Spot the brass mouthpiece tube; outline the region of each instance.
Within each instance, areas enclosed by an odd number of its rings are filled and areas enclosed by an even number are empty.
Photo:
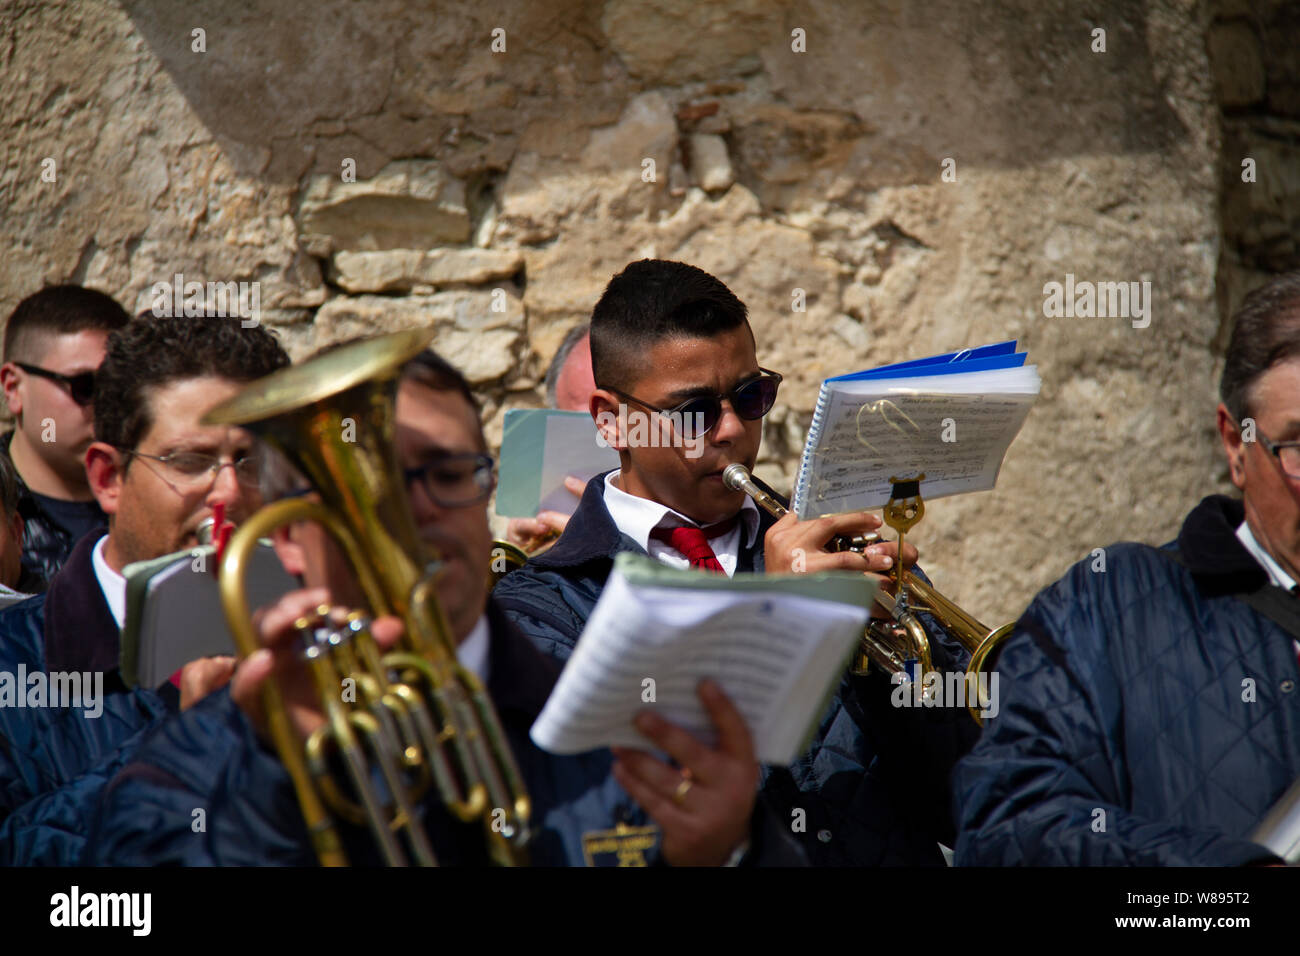
[[[777,496],[764,486],[760,486],[743,465],[737,463],[729,466],[724,470],[722,476],[724,483],[728,488],[745,492],[763,509],[774,517],[779,518],[788,513],[788,508]],[[827,543],[826,550],[831,552],[852,551],[862,553],[868,546],[881,542],[880,534],[872,533],[850,537],[837,535]]]

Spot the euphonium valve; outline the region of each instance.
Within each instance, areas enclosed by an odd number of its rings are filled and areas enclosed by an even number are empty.
[[[297,623],[304,660],[314,679],[326,723],[301,743],[274,680],[264,688],[269,733],[289,773],[321,863],[346,865],[336,820],[367,824],[387,864],[437,863],[417,807],[426,792],[434,787],[449,813],[462,821],[481,821],[490,857],[502,865],[523,862],[532,808],[497,714],[480,680],[457,660],[455,640],[435,593],[440,556],[418,538],[393,440],[396,382],[401,366],[428,345],[433,333],[417,329],[355,343],[261,379],[207,414],[204,423],[241,425],[286,455],[319,493],[321,504],[296,498],[268,505],[241,525],[230,539],[221,562],[220,585],[225,615],[242,658],[260,647],[249,613],[244,577],[257,540],[279,526],[300,521],[318,522],[344,549],[370,608],[345,616],[327,606]],[[404,633],[399,646],[384,653],[370,633],[369,618],[392,614],[403,620]]]

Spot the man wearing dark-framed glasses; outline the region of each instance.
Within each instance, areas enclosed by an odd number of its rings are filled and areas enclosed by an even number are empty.
[[[696,267],[677,262],[646,260],[632,263],[611,280],[592,313],[590,341],[596,383],[588,408],[604,440],[619,452],[620,468],[593,479],[558,542],[498,583],[493,596],[539,647],[561,660],[568,659],[604,586],[617,552],[640,552],[671,566],[701,568],[716,573],[845,570],[880,573],[897,558],[896,544],[878,546],[869,554],[823,551],[832,535],[858,535],[879,528],[880,518],[862,513],[799,523],[792,514],[776,522],[721,479],[725,467],[737,462],[752,471],[759,454],[763,419],[775,404],[782,375],[761,367],[745,306],[721,281]],[[846,678],[821,721],[808,752],[791,768],[764,768],[760,796],[782,819],[802,822],[792,832],[813,864],[942,864],[939,842],[952,842],[946,771],[974,737],[974,724],[953,721],[954,714],[890,709],[888,680],[862,693]],[[644,804],[666,801],[689,814],[698,779],[678,784],[677,772],[647,753],[629,752],[619,760],[619,781]],[[936,634],[939,669],[957,662],[945,635]]]
[[[85,471],[91,489],[107,517],[107,532],[83,535],[43,595],[0,611],[0,671],[99,676],[98,714],[82,705],[0,709],[0,865],[72,863],[79,857],[91,810],[103,785],[144,729],[188,703],[185,677],[154,687],[127,688],[119,672],[121,629],[125,619],[127,565],[196,547],[199,527],[220,505],[227,520],[237,523],[260,506],[257,444],[245,429],[199,424],[204,413],[254,380],[288,364],[288,357],[273,335],[263,328],[244,328],[238,318],[163,318],[143,317],[110,334],[96,380],[95,439],[85,451]]]
[[[1300,775],[1300,394],[1300,272],[1274,278],[1247,296],[1236,315],[1226,352],[1215,419],[1232,483],[1242,496],[1208,495],[1187,514],[1176,539],[1160,547],[1124,542],[1094,552],[1033,599],[997,662],[1003,689],[1000,712],[953,774],[959,810],[957,865],[1235,865],[1277,863],[1279,858],[1250,838],[1265,816]]]
[[[87,483],[84,455],[92,439],[94,375],[103,358],[107,334],[128,324],[129,317],[118,303],[104,293],[74,285],[48,287],[25,298],[7,320],[0,383],[16,421],[14,430],[0,439],[0,448],[10,458],[20,479],[17,510],[24,522],[22,560],[24,573],[21,591],[41,591],[66,560],[77,540],[86,533],[104,525],[106,519]]]

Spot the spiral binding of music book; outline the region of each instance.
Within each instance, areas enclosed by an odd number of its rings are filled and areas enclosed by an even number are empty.
[[[800,519],[880,507],[888,501],[893,481],[924,473],[926,499],[992,488],[1007,450],[1037,397],[1041,383],[1036,370],[1010,340],[830,378],[822,383],[802,456],[791,507]]]

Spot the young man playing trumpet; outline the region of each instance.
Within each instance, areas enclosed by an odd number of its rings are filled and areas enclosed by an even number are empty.
[[[462,664],[486,683],[533,803],[530,862],[543,865],[580,865],[594,855],[612,856],[592,843],[607,845],[626,834],[655,836],[646,816],[658,824],[658,852],[614,851],[618,857],[686,866],[736,862],[803,862],[777,822],[754,807],[758,768],[741,715],[714,686],[701,687],[701,698],[716,723],[720,741],[714,749],[662,720],[641,727],[649,742],[692,770],[693,785],[680,801],[641,800],[643,813],[611,777],[608,750],[564,757],[543,753],[527,736],[559,670],[506,621],[487,594],[492,545],[485,505],[495,484],[475,401],[461,374],[429,352],[404,366],[396,402],[396,445],[420,539],[438,549],[445,567],[436,588]],[[108,788],[88,860],[108,864],[307,864],[313,862],[312,846],[288,774],[269,745],[261,689],[275,679],[301,741],[324,722],[321,698],[305,667],[297,622],[314,616],[319,606],[353,602],[352,572],[341,562],[330,558],[322,534],[300,525],[277,541],[282,561],[312,587],[289,594],[259,617],[261,650],[241,662],[228,688],[168,722]],[[481,822],[457,823],[443,810],[434,787],[421,815],[441,865],[486,863]],[[362,827],[336,822],[353,862],[375,862],[375,855]],[[393,617],[373,621],[373,636],[385,648],[397,641],[402,623]],[[199,810],[206,825],[201,833],[193,825]],[[630,751],[621,762],[650,759]]]
[[[592,313],[591,348],[596,387],[589,409],[608,442],[619,451],[621,468],[592,480],[559,542],[499,583],[495,596],[515,623],[543,650],[564,661],[571,653],[620,551],[646,553],[666,564],[724,572],[856,570],[866,573],[886,571],[897,557],[895,544],[876,545],[867,553],[823,551],[830,538],[874,531],[882,522],[872,514],[851,514],[800,522],[791,513],[775,521],[722,481],[723,469],[736,462],[752,470],[761,442],[761,420],[774,403],[781,376],[760,368],[745,306],[717,278],[684,263],[643,259],[613,278]],[[808,751],[790,768],[765,768],[760,795],[787,824],[814,863],[847,865],[940,864],[939,842],[953,842],[946,777],[953,762],[972,744],[977,728],[958,709],[916,712],[891,708],[888,678],[877,676],[845,683],[825,714]],[[618,777],[634,796],[671,794],[673,778],[663,763],[640,760],[625,763]],[[958,663],[962,652],[936,633],[933,665],[941,671]],[[639,434],[664,428],[661,413],[673,421],[677,441],[639,441]],[[917,555],[910,545],[904,558],[910,565]]]

